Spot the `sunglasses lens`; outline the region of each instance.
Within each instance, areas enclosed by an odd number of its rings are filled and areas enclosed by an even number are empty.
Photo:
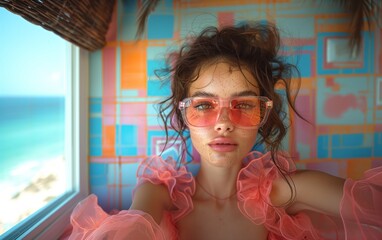
[[[261,124],[265,114],[266,108],[265,101],[257,97],[240,97],[234,98],[230,100],[229,105],[226,103],[227,106],[221,106],[225,104],[219,103],[219,99],[211,98],[203,98],[197,97],[188,99],[185,104],[184,113],[186,120],[190,125],[197,127],[202,127],[211,126],[215,124],[223,107],[229,108],[229,118],[232,123],[239,126],[244,127],[255,127]]]
[[[195,99],[190,99],[190,101],[188,105],[185,110],[187,120],[190,125],[200,127],[208,126],[213,125],[216,121],[218,114],[219,114],[218,103],[216,100],[208,98],[193,98]]]
[[[231,105],[230,118],[232,122],[240,126],[246,127],[250,127],[259,125],[260,124],[262,119],[261,114],[261,100],[257,98],[241,98],[239,99],[234,99],[231,101]]]

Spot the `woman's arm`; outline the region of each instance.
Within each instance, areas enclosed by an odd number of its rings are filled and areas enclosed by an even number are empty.
[[[294,202],[290,206],[286,208],[287,213],[294,214],[304,210],[310,210],[322,213],[328,216],[330,215],[336,217],[328,221],[337,221],[334,232],[343,236],[347,236],[351,239],[382,239],[382,209],[381,205],[382,197],[382,166],[366,171],[362,177],[356,180],[348,179],[345,180],[322,172],[314,171],[302,171],[290,176],[295,185],[296,195]],[[291,196],[290,188],[284,179],[278,179],[274,182],[271,194],[271,200],[273,204],[282,204],[287,202]],[[323,231],[327,228],[327,233],[333,234],[333,229],[326,227],[326,223],[324,219],[323,222],[316,222],[315,225]]]
[[[158,225],[160,224],[164,210],[170,209],[171,205],[171,199],[168,190],[165,185],[159,184],[153,184],[149,182],[145,182],[136,188],[134,194],[132,204],[130,208],[132,210],[140,210],[147,213],[151,215]]]
[[[341,178],[333,176],[323,172],[315,171],[299,171],[292,175],[290,183],[295,186],[295,197],[293,202],[287,209],[288,214],[293,214],[303,210],[311,210],[330,215],[339,216],[340,212],[340,204],[343,194],[343,187],[345,180]],[[285,204],[291,197],[291,191],[287,181],[281,178],[274,182],[272,191],[270,196],[273,204],[278,205]]]

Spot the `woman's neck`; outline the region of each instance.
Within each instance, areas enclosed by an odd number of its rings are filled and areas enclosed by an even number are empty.
[[[237,191],[236,188],[237,175],[241,167],[237,167],[223,168],[219,167],[205,166],[202,164],[199,172],[195,179],[196,183],[197,191],[198,196],[204,196],[204,198],[210,198],[214,200],[221,201],[227,200],[233,198],[236,194]]]

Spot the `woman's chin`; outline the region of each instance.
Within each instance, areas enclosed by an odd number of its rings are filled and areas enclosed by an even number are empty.
[[[218,152],[212,151],[214,152],[209,152],[207,158],[205,159],[209,164],[213,166],[225,168],[234,166],[235,165],[239,162],[241,163],[241,161],[242,157],[240,157],[237,151],[229,152]]]

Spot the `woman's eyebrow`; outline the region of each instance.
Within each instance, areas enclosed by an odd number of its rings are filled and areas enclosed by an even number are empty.
[[[218,97],[218,95],[209,92],[201,91],[197,91],[190,96],[192,97]],[[232,97],[249,96],[257,96],[259,95],[255,92],[250,90],[245,90],[247,91],[238,92],[231,95]]]
[[[255,92],[250,90],[245,90],[247,91],[244,91],[232,94],[233,97],[244,96],[257,96],[259,95]]]
[[[217,95],[207,92],[203,91],[195,91],[197,92],[193,93],[191,97],[217,97]]]

